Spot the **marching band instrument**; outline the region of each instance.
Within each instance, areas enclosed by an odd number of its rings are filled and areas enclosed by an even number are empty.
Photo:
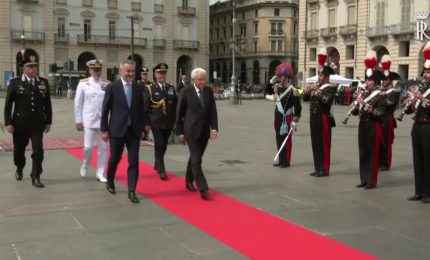
[[[362,93],[363,93],[366,88],[366,85],[362,85],[364,86],[358,86],[356,92],[355,90],[355,94],[357,94],[357,98],[354,101],[350,106],[350,107],[346,116],[342,122],[345,126],[346,125],[351,115],[353,110],[358,106],[360,106],[360,105],[357,100],[357,99],[361,98]]]
[[[415,98],[413,92],[417,90],[418,89],[416,85],[415,85],[411,87],[410,88],[407,93],[408,93],[408,95],[409,101],[405,104],[404,109],[403,109],[401,114],[397,117],[395,118],[399,121],[402,121],[404,116],[406,112],[415,101]]]
[[[421,85],[421,87],[427,84],[429,84],[424,81],[423,80],[420,84],[412,86],[408,92],[409,100],[405,105],[402,112],[397,118],[397,120],[401,121],[403,120],[403,116],[405,115],[407,110],[410,109],[411,105],[414,104],[415,108],[418,108],[422,101],[424,105],[425,103],[423,102],[429,102],[427,98],[430,94],[430,88],[427,89],[422,95],[421,99],[419,99],[415,96],[415,92],[419,90]]]

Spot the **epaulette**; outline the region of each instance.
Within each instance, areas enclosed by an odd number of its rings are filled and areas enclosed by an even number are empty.
[[[111,81],[103,79],[101,80],[106,83],[111,83]]]
[[[83,78],[85,79],[82,79],[78,82],[86,82],[90,79],[88,78]]]

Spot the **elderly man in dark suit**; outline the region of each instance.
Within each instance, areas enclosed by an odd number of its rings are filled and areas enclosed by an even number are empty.
[[[128,151],[128,197],[132,203],[140,203],[135,191],[139,173],[138,165],[140,142],[144,129],[149,131],[149,122],[147,122],[147,117],[145,113],[145,106],[141,88],[133,81],[135,76],[135,62],[131,60],[121,62],[120,71],[121,78],[111,83],[107,86],[102,108],[101,127],[102,136],[103,140],[110,141],[110,149],[111,153],[108,164],[107,177],[107,189],[110,193],[115,194],[114,177],[125,145]]]
[[[195,181],[203,199],[207,200],[211,198],[208,192],[208,185],[202,170],[202,157],[205,151],[209,138],[213,140],[217,138],[218,129],[217,111],[214,96],[211,88],[205,85],[206,75],[206,71],[201,68],[196,68],[191,72],[191,76],[193,83],[192,87],[185,88],[180,94],[177,111],[177,125],[176,132],[179,138],[180,143],[185,144],[186,140],[190,152],[190,156],[188,162],[186,174],[186,188],[191,191],[197,191],[192,182]]]

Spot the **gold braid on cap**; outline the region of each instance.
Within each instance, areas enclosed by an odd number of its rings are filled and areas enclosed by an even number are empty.
[[[158,108],[162,107],[163,111],[163,114],[167,115],[166,114],[166,106],[164,98],[159,101],[155,101],[152,99],[152,95],[151,86],[147,84],[145,86],[148,90],[150,98],[152,104],[151,107],[154,108]]]

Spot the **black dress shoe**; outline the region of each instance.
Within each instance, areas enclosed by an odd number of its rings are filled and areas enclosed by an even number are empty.
[[[423,196],[421,195],[416,194],[412,196],[407,198],[408,201],[417,201],[422,200]]]
[[[115,187],[113,183],[110,183],[108,182],[106,187],[109,192],[109,193],[114,194],[116,193]]]
[[[314,176],[319,177],[325,177],[329,176],[327,175],[322,171],[319,172],[315,174],[317,175]]]
[[[315,176],[317,173],[317,172],[313,172],[308,174],[311,176]]]
[[[197,191],[193,184],[194,183],[191,183],[187,182],[186,185],[186,189],[190,191],[195,192]]]
[[[421,197],[423,198],[421,199],[422,203],[427,204],[429,204],[430,202],[430,197],[429,197],[425,195]]]
[[[23,174],[22,170],[17,170],[15,174],[16,181],[17,180],[22,180],[23,176]]]
[[[139,203],[140,201],[135,192],[133,191],[132,191],[128,193],[128,197],[132,203]]]
[[[200,194],[202,199],[207,200],[211,200],[212,198],[208,191],[206,189],[205,191],[201,191]]]
[[[363,188],[366,189],[372,189],[376,188],[376,185],[374,185],[370,184],[372,185],[367,185]]]
[[[40,178],[33,178],[32,176],[32,185],[38,188],[42,188],[45,186],[43,185],[45,184],[41,183]]]
[[[290,163],[284,163],[279,166],[281,168],[285,168],[290,166]]]
[[[363,188],[367,186],[367,184],[366,183],[362,183],[357,185],[356,184],[356,188]]]
[[[274,167],[278,167],[282,165],[281,163],[277,163],[273,164]]]
[[[168,177],[165,172],[160,172],[160,178],[163,180],[167,180],[168,178]]]

